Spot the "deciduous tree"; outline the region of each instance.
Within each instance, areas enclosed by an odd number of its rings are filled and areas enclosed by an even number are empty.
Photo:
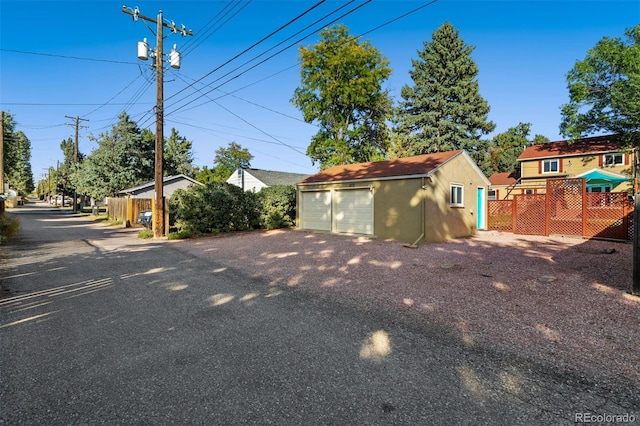
[[[318,124],[320,130],[313,136],[307,152],[313,163],[319,162],[321,169],[336,165],[377,160],[385,157],[390,142],[386,123],[391,111],[391,102],[387,91],[382,89],[382,85],[391,73],[388,60],[367,41],[362,41],[357,37],[350,35],[347,26],[339,25],[320,32],[321,40],[315,45],[300,48],[301,72],[301,83],[294,93],[292,103],[300,109],[306,122]]]
[[[567,137],[578,138],[599,132],[604,132],[622,135],[629,144],[638,144],[637,140],[640,135],[640,24],[625,31],[626,39],[603,37],[588,53],[584,60],[576,62],[573,68],[567,73],[567,79],[570,101],[562,107],[562,122],[560,128],[562,134]]]
[[[78,191],[100,199],[107,196],[113,196],[119,191],[146,181],[153,180],[153,160],[154,156],[152,132],[146,133],[140,130],[137,125],[126,113],[121,113],[119,122],[113,126],[111,133],[106,132],[93,139],[97,142],[98,146],[82,163],[80,168],[73,179]]]

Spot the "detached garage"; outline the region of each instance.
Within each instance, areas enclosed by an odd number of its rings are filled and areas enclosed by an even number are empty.
[[[306,178],[297,184],[297,221],[299,229],[347,234],[363,235],[409,242],[432,242],[471,235],[478,229],[485,229],[486,191],[489,181],[465,151],[459,150],[383,161],[336,166]]]

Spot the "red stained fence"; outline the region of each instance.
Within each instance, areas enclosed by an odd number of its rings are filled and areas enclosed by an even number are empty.
[[[488,229],[519,234],[547,236],[553,234],[570,235],[588,238],[598,238],[620,240],[631,240],[633,236],[633,203],[629,200],[626,192],[616,193],[587,193],[585,179],[549,179],[547,183],[546,194],[524,195],[515,195],[513,200],[488,200]]]

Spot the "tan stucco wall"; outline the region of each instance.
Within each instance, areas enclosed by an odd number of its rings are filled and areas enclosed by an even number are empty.
[[[374,233],[380,238],[411,242],[415,241],[422,234],[422,223],[421,218],[423,207],[424,192],[421,188],[422,182],[421,178],[379,181],[374,183]]]
[[[413,243],[422,234],[422,213],[424,208],[425,235],[421,242],[434,242],[471,235],[476,232],[477,187],[485,187],[485,198],[487,186],[481,174],[462,156],[458,156],[445,165],[429,178],[424,179],[425,189],[422,189],[423,181],[422,177],[399,179],[318,185],[308,185],[298,188],[297,207],[297,219],[296,223],[300,224],[300,190],[335,189],[373,185],[374,191],[374,237]],[[450,182],[464,185],[463,195],[464,207],[453,207],[449,206]],[[428,202],[422,203],[426,195]]]
[[[427,191],[430,202],[426,203],[426,223],[425,242],[435,242],[455,238],[463,237],[475,234],[477,230],[476,224],[477,190],[479,186],[485,188],[485,198],[487,185],[480,174],[470,165],[463,156],[458,156],[441,168],[433,175],[431,181],[427,180]],[[450,183],[463,185],[463,197],[464,207],[451,207],[449,203],[450,191]]]

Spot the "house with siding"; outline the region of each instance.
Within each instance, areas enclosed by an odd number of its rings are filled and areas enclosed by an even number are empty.
[[[571,142],[566,140],[528,146],[519,157],[521,176],[517,188],[521,190],[529,188],[533,193],[544,192],[548,178],[585,178],[587,192],[615,192],[630,191],[633,187],[632,171],[634,162],[634,151],[623,148],[620,139],[614,135],[608,135],[581,139]]]
[[[238,168],[225,182],[242,188],[243,190],[257,192],[266,187],[277,185],[289,185],[293,186],[299,181],[309,176],[308,174],[302,174],[276,171],[264,170],[249,168]]]
[[[174,191],[178,189],[187,189],[193,185],[203,185],[203,184],[183,174],[172,176],[163,177],[163,197],[170,198]],[[117,197],[143,198],[151,199],[155,197],[155,181],[153,180],[136,186],[118,191]]]
[[[335,166],[297,182],[297,225],[298,229],[344,234],[363,235],[412,243],[441,241],[453,238],[471,236],[478,229],[486,229],[486,191],[490,183],[469,155],[464,150],[457,150],[382,161]]]

